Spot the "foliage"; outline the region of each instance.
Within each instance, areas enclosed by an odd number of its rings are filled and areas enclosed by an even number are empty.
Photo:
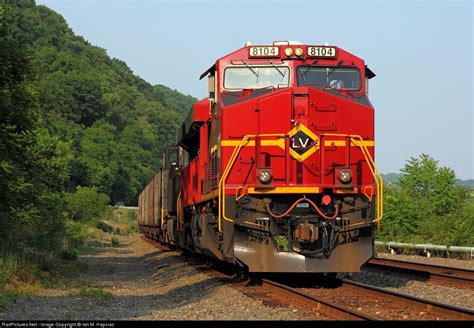
[[[69,177],[69,168],[72,158],[70,144],[49,132],[41,115],[37,92],[32,82],[31,50],[25,42],[18,34],[18,13],[15,6],[2,3],[0,5],[0,60],[2,69],[0,69],[0,237],[0,255],[5,257],[16,255],[23,259],[34,259],[40,262],[43,267],[50,267],[55,258],[60,254],[64,231],[61,212],[63,207],[62,192],[65,182]],[[26,1],[21,3],[28,7],[32,3]]]
[[[112,218],[111,222],[118,224],[117,228],[120,228],[120,234],[128,234],[133,233],[138,231],[137,218],[137,211],[133,209],[126,209],[120,208],[122,209],[116,209],[113,211]]]
[[[62,253],[60,258],[67,260],[73,260],[77,259],[78,255],[78,250],[84,243],[89,236],[86,225],[82,223],[73,221],[68,219],[65,224],[66,230],[66,237],[64,240],[64,244]]]
[[[74,280],[70,279],[77,276],[81,270],[84,270],[87,266],[86,264],[78,261],[58,261],[50,271],[44,271],[35,262],[26,262],[19,266],[17,265],[10,266],[13,272],[9,272],[7,280],[2,281],[0,285],[0,309],[7,307],[11,303],[19,296],[26,296],[35,295],[40,288],[63,288],[67,286],[71,287],[80,288],[90,287],[93,281],[87,280]],[[17,261],[16,257],[10,260]],[[1,266],[0,270],[4,270]]]
[[[105,194],[98,192],[95,188],[91,188],[78,186],[75,193],[66,193],[64,197],[68,214],[68,218],[71,220],[76,220],[90,221],[96,219],[96,220],[104,218],[110,210],[108,203],[109,203],[109,197]]]
[[[81,37],[74,35],[62,17],[53,11],[43,6],[27,6],[18,11],[19,35],[30,42],[34,53],[33,62],[35,69],[35,85],[38,91],[41,111],[50,128],[51,132],[72,145],[74,156],[70,169],[71,177],[68,188],[72,190],[78,185],[94,188],[110,196],[112,202],[123,201],[128,204],[135,204],[138,193],[160,165],[160,154],[165,144],[175,139],[175,131],[195,99],[159,85],[152,86],[132,73],[125,63],[119,60],[109,58],[105,50],[91,45]]]
[[[278,235],[273,237],[274,240],[278,251],[287,251],[289,250],[288,243],[288,239],[284,236]]]
[[[402,171],[397,181],[386,184],[384,192],[384,219],[379,237],[385,240],[390,240],[420,243],[435,243],[455,245],[472,245],[474,241],[474,219],[473,204],[469,202],[469,198],[464,188],[456,185],[455,172],[447,167],[439,167],[438,162],[426,154],[422,154],[417,158],[410,158]]]
[[[117,237],[113,237],[111,240],[111,245],[112,247],[116,247],[120,246],[120,242]]]
[[[28,53],[33,75],[32,81],[28,85],[21,84],[11,91],[12,98],[26,109],[29,103],[35,103],[30,112],[22,116],[11,115],[15,122],[28,128],[41,114],[50,133],[64,143],[61,147],[69,147],[68,152],[69,157],[67,190],[72,191],[76,186],[93,187],[109,196],[112,202],[123,201],[127,204],[135,204],[138,193],[155,172],[161,161],[160,154],[165,144],[175,140],[175,131],[196,99],[160,85],[152,86],[134,74],[123,61],[109,57],[104,49],[93,46],[81,37],[75,35],[61,16],[45,6],[36,6],[34,1],[14,1],[2,0],[2,12],[9,12],[9,31],[12,37],[8,44],[2,44],[2,54],[18,64],[26,60],[25,49],[9,43],[16,41],[29,46]],[[23,76],[23,69],[17,64],[15,74]],[[30,96],[31,92],[38,96],[33,100]]]
[[[0,253],[0,279],[3,284],[14,276],[16,271],[27,263],[36,263],[40,270],[52,271],[62,259],[75,259],[80,246],[88,234],[83,222],[110,216],[110,210],[107,205],[111,197],[132,203],[143,184],[151,177],[159,162],[158,152],[170,138],[169,132],[158,136],[159,130],[174,127],[187,110],[192,99],[160,86],[154,87],[134,75],[124,63],[109,58],[103,49],[93,47],[83,39],[74,35],[61,16],[43,6],[36,6],[34,1],[0,0]],[[68,213],[66,220],[63,213]]]

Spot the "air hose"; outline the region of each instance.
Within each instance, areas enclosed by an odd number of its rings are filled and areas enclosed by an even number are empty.
[[[274,218],[282,218],[288,215],[296,206],[298,204],[303,201],[306,201],[312,205],[313,207],[318,213],[322,217],[327,220],[332,220],[336,218],[338,214],[339,210],[337,206],[335,207],[335,211],[333,215],[329,216],[325,215],[313,201],[309,199],[304,196],[304,197],[301,198],[295,201],[293,204],[288,210],[281,214],[276,214],[272,212],[270,208],[269,203],[265,202],[265,207],[270,215]]]

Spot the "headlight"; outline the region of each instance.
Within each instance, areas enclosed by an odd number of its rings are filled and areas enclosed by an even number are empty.
[[[352,178],[352,175],[350,171],[340,171],[338,177],[338,178],[341,182],[342,183],[346,184],[350,182]]]
[[[303,55],[303,49],[301,48],[296,48],[295,51],[295,55],[299,57]]]
[[[284,51],[285,55],[288,57],[290,57],[293,53],[293,49],[291,48],[286,48]]]
[[[258,179],[261,183],[266,184],[270,183],[272,179],[272,176],[270,172],[266,171],[260,171],[260,173],[258,175]]]

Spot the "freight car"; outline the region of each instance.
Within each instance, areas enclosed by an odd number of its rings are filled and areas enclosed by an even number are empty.
[[[368,98],[368,81],[376,75],[365,65],[363,60],[336,46],[304,44],[286,41],[263,45],[249,44],[219,59],[200,76],[208,78],[208,96],[194,104],[178,131],[176,144],[166,146],[163,156],[163,166],[140,195],[138,222],[142,233],[147,237],[188,251],[232,263],[251,272],[357,272],[373,255],[375,230],[382,217],[382,180],[374,161],[374,109]]]

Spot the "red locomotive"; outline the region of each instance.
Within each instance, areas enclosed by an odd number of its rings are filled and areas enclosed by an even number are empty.
[[[375,227],[382,218],[382,180],[374,162],[374,109],[368,98],[368,80],[375,75],[361,59],[338,47],[326,45],[308,45],[286,41],[265,45],[248,45],[217,60],[200,78],[208,77],[208,97],[194,104],[188,116],[179,129],[176,144],[167,146],[163,158],[163,167],[139,196],[139,226],[144,235],[161,242],[173,244],[182,249],[232,263],[253,272],[355,272],[373,256]]]

